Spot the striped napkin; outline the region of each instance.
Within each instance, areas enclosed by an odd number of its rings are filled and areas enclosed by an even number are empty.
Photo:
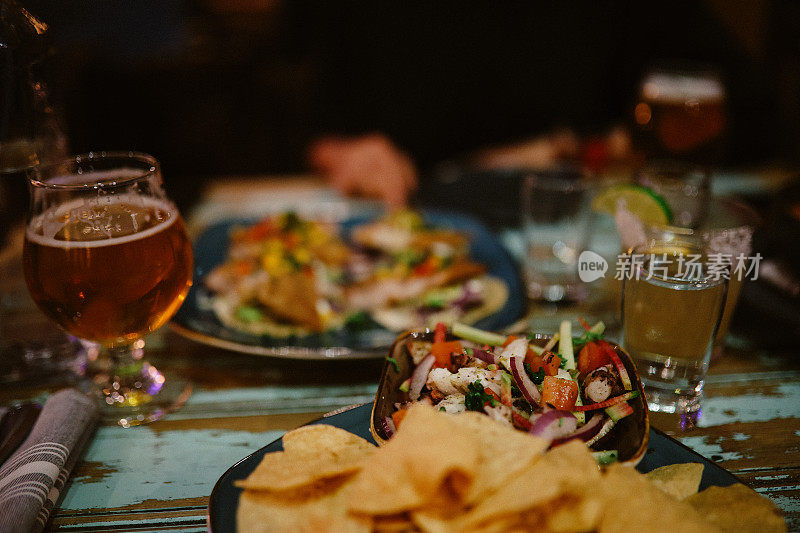
[[[83,448],[93,431],[99,415],[95,402],[75,389],[64,389],[50,396],[43,407],[40,415],[30,434],[20,447],[0,468],[0,532],[38,532],[42,530]]]

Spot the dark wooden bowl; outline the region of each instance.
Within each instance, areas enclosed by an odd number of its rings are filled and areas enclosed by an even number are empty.
[[[592,450],[618,450],[619,462],[634,465],[639,463],[647,449],[649,433],[649,414],[642,385],[633,362],[627,353],[616,343],[607,341],[614,349],[624,364],[632,382],[633,388],[641,393],[638,397],[628,402],[634,409],[633,414],[619,421],[608,434],[593,445]],[[379,446],[384,444],[388,438],[381,426],[382,417],[390,417],[395,409],[393,405],[401,400],[400,385],[412,375],[414,368],[413,361],[406,347],[407,342],[413,340],[432,342],[434,333],[428,329],[408,331],[399,336],[390,348],[388,356],[396,360],[399,368],[395,369],[394,364],[387,360],[384,365],[373,407],[370,424],[372,434]],[[546,335],[536,335],[532,342],[543,347],[552,336]],[[453,336],[448,333],[448,340],[455,340]]]

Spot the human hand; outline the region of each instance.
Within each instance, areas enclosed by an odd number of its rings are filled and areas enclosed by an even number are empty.
[[[353,138],[324,138],[313,144],[309,151],[309,158],[314,169],[323,174],[335,188],[344,193],[379,198],[391,208],[399,208],[405,205],[409,195],[417,186],[417,172],[412,160],[385,136],[380,133]]]

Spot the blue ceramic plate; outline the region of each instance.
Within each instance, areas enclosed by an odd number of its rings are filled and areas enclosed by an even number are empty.
[[[254,224],[256,220],[228,220],[208,227],[194,243],[195,266],[194,275],[195,282],[180,310],[170,324],[177,332],[196,341],[222,348],[250,354],[285,358],[330,359],[382,358],[397,336],[396,332],[389,331],[371,321],[337,331],[299,337],[279,338],[252,335],[227,327],[220,322],[208,305],[209,294],[202,282],[203,277],[226,259],[229,243],[229,233],[234,226]],[[497,239],[484,225],[472,217],[452,212],[429,210],[423,212],[424,220],[435,227],[449,228],[470,235],[470,258],[486,266],[489,274],[503,280],[509,288],[509,298],[502,309],[476,323],[477,327],[489,330],[499,330],[511,324],[520,317],[524,309],[524,296],[516,265]],[[348,239],[352,229],[372,220],[366,217],[347,219],[342,225],[344,237]]]
[[[234,481],[244,479],[255,469],[265,454],[282,450],[282,441],[279,439],[243,459],[226,471],[217,482],[210,497],[208,509],[208,522],[209,530],[214,533],[236,533],[236,513],[239,497],[242,490],[234,486]],[[635,469],[644,473],[659,467],[679,463],[702,463],[704,467],[700,488],[701,491],[710,486],[728,486],[740,481],[734,475],[658,430],[650,428],[649,445],[646,455]],[[327,424],[344,429],[374,443],[370,430],[370,419],[372,404],[368,403],[338,414],[317,420],[311,424]]]

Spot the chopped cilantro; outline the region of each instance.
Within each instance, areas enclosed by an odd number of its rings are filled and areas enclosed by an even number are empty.
[[[441,407],[440,406],[439,411],[445,411],[446,413],[446,409],[445,407]]]
[[[284,231],[291,231],[297,229],[303,228],[303,222],[295,211],[289,211],[284,215],[283,226]]]
[[[471,356],[474,354],[472,353],[474,353],[472,348],[465,348],[465,353]]]
[[[468,385],[468,389],[465,395],[465,406],[467,410],[474,411],[483,411],[484,403],[489,402],[493,406],[497,404],[497,401],[490,395],[486,392],[480,380],[476,380]]]
[[[541,384],[543,381],[545,376],[545,372],[543,367],[538,369],[535,373],[527,362],[524,365],[525,370],[529,377],[533,382],[535,384]]]
[[[599,334],[586,331],[582,336],[577,338],[573,338],[573,347],[576,352],[580,350],[583,346],[589,342],[595,341],[599,340],[603,338],[603,334]]]
[[[389,362],[394,366],[396,372],[400,372],[400,369],[398,361],[395,358],[386,356],[386,360]]]
[[[368,314],[363,311],[357,311],[348,315],[345,319],[345,325],[349,331],[358,332],[367,330],[373,327],[372,322]]]
[[[258,308],[253,306],[241,305],[235,309],[235,314],[238,319],[248,323],[257,322],[263,321],[265,317],[263,312]]]

